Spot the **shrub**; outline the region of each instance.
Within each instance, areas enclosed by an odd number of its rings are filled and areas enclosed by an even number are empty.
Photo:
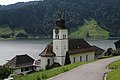
[[[69,53],[67,51],[65,58],[65,65],[67,65],[71,63],[69,55]]]

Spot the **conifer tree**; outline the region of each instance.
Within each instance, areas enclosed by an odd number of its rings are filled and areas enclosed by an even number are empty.
[[[65,58],[65,64],[63,65],[67,65],[71,63],[69,55],[69,53],[67,51]]]

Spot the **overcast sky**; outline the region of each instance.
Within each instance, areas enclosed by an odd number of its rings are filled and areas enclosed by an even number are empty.
[[[19,2],[23,2],[34,1],[38,1],[36,0],[0,0],[0,5],[4,5],[13,4]]]

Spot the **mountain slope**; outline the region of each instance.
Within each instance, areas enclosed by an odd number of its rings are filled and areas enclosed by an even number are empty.
[[[21,8],[25,6],[34,5],[35,5],[39,2],[37,1],[31,1],[29,2],[19,2],[14,4],[8,5],[0,5],[0,10],[9,10]]]
[[[80,28],[76,31],[71,33],[70,36],[73,38],[100,38],[104,39],[102,38],[107,39],[109,36],[109,32],[101,28],[94,19],[92,19],[88,21],[86,19],[84,25],[82,27],[78,27]]]
[[[67,27],[69,28],[70,32],[72,32],[77,29],[78,29],[79,26],[84,24],[84,19],[88,19],[87,20],[92,18],[95,19],[102,28],[110,32],[110,36],[119,37],[120,37],[120,16],[120,0],[74,0],[76,1],[70,0],[45,0],[43,1],[39,1],[37,4],[33,5],[28,5],[23,7],[15,9],[3,10],[0,11],[0,25],[2,25],[6,24],[10,26],[10,28],[14,30],[15,29],[20,27],[24,29],[26,33],[27,33],[34,36],[43,36],[52,37],[52,29],[55,25],[56,18],[57,20],[60,15],[58,14],[61,12],[63,12],[63,14],[62,14],[65,19]]]

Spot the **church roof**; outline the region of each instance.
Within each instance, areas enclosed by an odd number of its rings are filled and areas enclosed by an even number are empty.
[[[5,64],[8,65],[12,68],[18,68],[23,67],[32,66],[34,61],[34,59],[29,56],[27,54],[23,55],[17,55],[8,62]]]
[[[69,40],[69,46],[68,50],[69,48],[68,53],[70,54],[74,54],[86,52],[93,51],[95,51],[95,49],[88,43],[83,39],[73,39]]]
[[[55,55],[55,53],[53,51],[53,44],[51,43],[52,44],[48,44],[44,50],[39,54],[39,56],[46,57],[54,57]]]
[[[116,48],[116,49],[120,49],[120,40],[119,40],[114,43]]]
[[[67,29],[65,25],[65,20],[60,17],[56,22],[55,27],[53,28],[58,29]]]
[[[71,54],[83,53],[84,52],[96,51],[97,50],[93,47],[83,39],[70,39],[68,42],[68,53]],[[53,44],[48,44],[44,50],[39,54],[39,56],[46,57],[52,57],[56,56],[54,52],[53,51]]]

